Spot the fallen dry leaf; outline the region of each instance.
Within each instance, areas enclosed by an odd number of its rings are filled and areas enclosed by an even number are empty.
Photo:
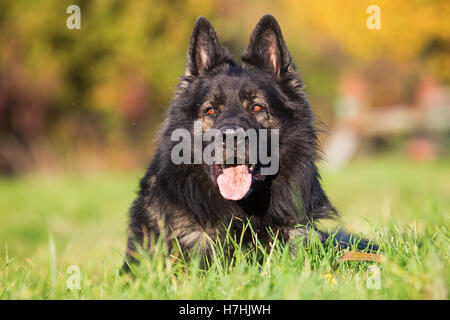
[[[333,267],[333,268],[339,263],[346,261],[371,261],[380,263],[384,263],[385,261],[385,256],[383,255],[370,253],[366,253],[357,251],[349,251],[344,253],[341,257],[338,262],[337,261]]]

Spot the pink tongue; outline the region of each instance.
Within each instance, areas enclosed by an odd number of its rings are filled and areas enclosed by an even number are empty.
[[[238,165],[233,167],[224,168],[222,174],[220,174],[217,180],[221,195],[226,199],[231,200],[239,200],[243,198],[247,193],[250,188],[252,181],[252,177],[248,170],[246,165]]]

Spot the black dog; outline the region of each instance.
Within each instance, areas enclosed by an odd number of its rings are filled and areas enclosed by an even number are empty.
[[[315,162],[318,158],[319,151],[314,119],[309,105],[302,90],[302,83],[282,36],[279,25],[273,16],[267,15],[260,20],[251,36],[249,45],[242,57],[242,66],[236,64],[225,48],[221,46],[215,31],[207,19],[201,17],[196,22],[188,48],[185,74],[181,77],[174,99],[160,133],[158,149],[145,175],[141,181],[139,194],[130,211],[129,237],[127,255],[128,260],[133,261],[137,245],[143,245],[150,236],[164,236],[169,244],[176,238],[183,252],[199,247],[208,253],[208,239],[223,235],[225,228],[233,219],[232,229],[241,232],[242,223],[249,222],[261,241],[269,240],[268,229],[277,232],[285,242],[299,237],[305,239],[314,227],[314,220],[333,217],[338,214],[327,198],[320,184],[320,178]],[[279,129],[278,153],[279,169],[276,174],[262,175],[263,164],[259,160],[254,165],[247,162],[222,165],[217,163],[175,164],[170,156],[177,142],[170,138],[175,129],[185,128],[193,134],[195,122],[200,123],[203,132],[209,129],[217,129],[226,136],[240,130],[257,129]],[[322,242],[327,237],[324,233],[316,232]]]

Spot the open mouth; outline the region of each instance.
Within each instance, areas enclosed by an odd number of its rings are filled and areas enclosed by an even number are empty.
[[[255,181],[262,181],[266,177],[260,174],[260,166],[257,164],[243,164],[233,165],[213,164],[211,167],[211,178],[215,184],[216,182],[223,198],[236,201],[244,198],[250,194],[252,190],[252,186]]]

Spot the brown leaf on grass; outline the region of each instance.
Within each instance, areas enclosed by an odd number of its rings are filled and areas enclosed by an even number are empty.
[[[372,261],[380,263],[383,263],[385,260],[385,256],[383,255],[370,253],[366,253],[357,251],[348,251],[343,254],[339,260],[339,262],[350,261]]]
[[[336,262],[333,266],[333,268],[337,266],[338,263],[341,263],[345,261],[371,261],[380,263],[384,263],[385,261],[385,256],[383,255],[370,253],[366,253],[357,251],[349,251],[344,253],[341,257],[338,262]]]

